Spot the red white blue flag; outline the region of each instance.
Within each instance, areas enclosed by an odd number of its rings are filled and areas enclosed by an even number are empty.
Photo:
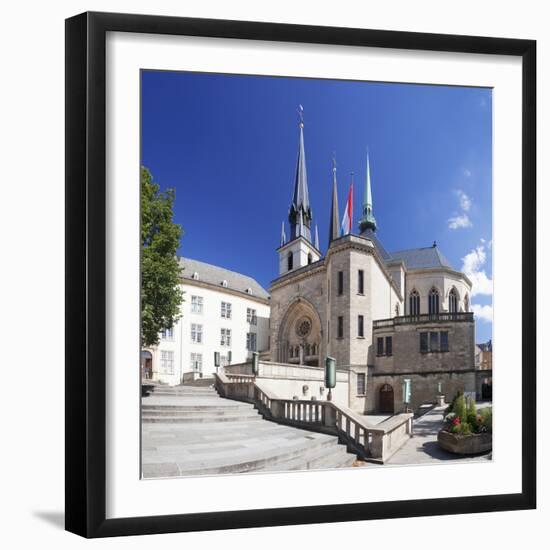
[[[342,235],[346,235],[350,233],[352,228],[353,212],[353,177],[352,179],[349,191],[343,218],[341,228]]]

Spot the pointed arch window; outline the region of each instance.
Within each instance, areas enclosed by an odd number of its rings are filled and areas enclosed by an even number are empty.
[[[290,271],[293,269],[293,254],[291,250],[288,254],[287,259],[287,270]]]
[[[449,293],[448,304],[448,309],[449,313],[454,313],[458,312],[458,296],[456,291],[457,290],[453,288]]]
[[[308,265],[310,265],[313,261],[313,257],[311,253],[308,253],[308,257],[307,255],[308,261]]]
[[[417,290],[413,290],[410,294],[409,299],[409,315],[414,316],[418,316],[420,313],[420,296]]]
[[[464,298],[464,310],[465,312],[469,312],[469,297],[467,293]]]
[[[440,298],[440,294],[436,288],[431,288],[428,299],[428,310],[430,315],[433,315],[439,313]]]

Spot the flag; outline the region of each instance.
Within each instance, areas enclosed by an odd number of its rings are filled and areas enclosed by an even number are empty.
[[[353,210],[353,178],[352,180],[349,191],[341,227],[341,231],[344,236],[350,233],[352,228]]]

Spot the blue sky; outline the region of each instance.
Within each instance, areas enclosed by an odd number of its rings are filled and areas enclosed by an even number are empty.
[[[332,180],[332,155],[336,153],[341,211],[347,195],[351,172],[355,172],[354,215],[355,233],[361,207],[366,165],[366,152],[369,148],[374,209],[379,237],[388,251],[431,245],[434,240],[456,269],[464,269],[474,282],[472,302],[476,316],[476,341],[481,342],[491,338],[492,300],[492,92],[488,89],[476,88],[194,73],[143,71],[142,76],[142,164],[150,169],[161,188],[176,188],[175,221],[184,228],[180,254],[251,275],[267,288],[278,273],[277,253],[282,220],[286,221],[292,194],[298,142],[298,104],[304,106],[306,162],[314,221],[319,227],[321,250],[326,251]]]

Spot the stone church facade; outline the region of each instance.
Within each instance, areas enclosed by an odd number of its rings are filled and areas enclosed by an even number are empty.
[[[309,200],[304,141],[304,123],[300,121],[299,146],[293,197],[289,212],[289,240],[283,223],[279,256],[279,276],[271,283],[270,344],[270,359],[275,362],[323,367],[326,356],[335,357],[338,369],[350,372],[349,406],[353,409],[365,413],[382,412],[387,413],[400,412],[406,407],[415,409],[423,403],[434,402],[443,394],[448,402],[458,390],[475,392],[475,334],[473,314],[470,310],[471,281],[464,274],[455,270],[436,245],[390,253],[386,251],[376,234],[377,224],[373,214],[370,167],[368,158],[362,214],[357,234],[340,235],[336,172],[333,166],[333,187],[328,250],[322,254]],[[411,388],[410,404],[404,403],[403,386],[406,379]]]

